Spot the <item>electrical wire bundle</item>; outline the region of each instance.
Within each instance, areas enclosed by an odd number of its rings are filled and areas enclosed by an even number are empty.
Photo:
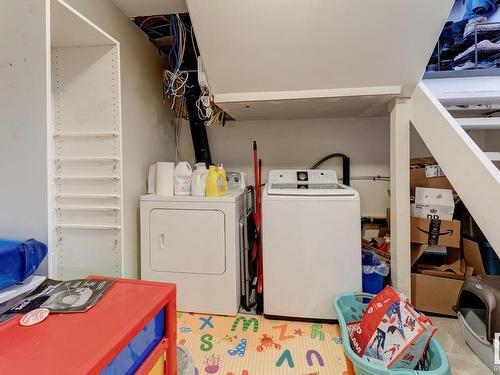
[[[218,107],[214,104],[213,99],[204,69],[203,64],[200,57],[198,60],[198,79],[201,90],[200,95],[196,102],[196,104],[198,111],[198,115],[204,122],[206,126],[211,127],[217,124],[224,123],[225,113]]]
[[[181,19],[179,15],[172,15],[170,21],[170,33],[173,38],[173,44],[168,57],[169,64],[172,70],[165,69],[164,74],[164,95],[172,98],[172,107],[173,109],[177,98],[182,98],[186,92],[188,76],[188,72],[180,69],[183,62],[186,42],[187,31],[192,32],[192,31]]]

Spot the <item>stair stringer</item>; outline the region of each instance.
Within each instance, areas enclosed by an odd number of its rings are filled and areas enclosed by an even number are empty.
[[[410,120],[427,147],[441,167],[479,226],[496,252],[500,257],[500,172],[497,168],[431,92],[424,83],[420,82],[410,98],[411,110]]]

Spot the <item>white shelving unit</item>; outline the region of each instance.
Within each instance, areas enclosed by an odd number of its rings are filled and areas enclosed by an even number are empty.
[[[50,157],[48,163],[50,228],[49,239],[49,276],[59,279],[70,279],[95,274],[121,277],[123,272],[122,195],[122,154],[119,43],[94,24],[61,0],[50,0],[50,44],[51,96],[51,114],[49,124],[48,148]]]

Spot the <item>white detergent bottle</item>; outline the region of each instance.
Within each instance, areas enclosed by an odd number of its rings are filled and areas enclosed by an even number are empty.
[[[192,196],[203,197],[205,196],[206,185],[208,170],[205,163],[196,163],[195,166],[195,170],[193,173],[192,179],[191,194]]]
[[[192,174],[193,174],[191,167],[189,163],[185,161],[180,161],[176,166],[174,172],[174,191],[175,195],[190,195],[191,193]]]

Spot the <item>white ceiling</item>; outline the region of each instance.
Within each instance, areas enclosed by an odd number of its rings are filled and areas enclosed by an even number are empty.
[[[454,0],[388,0],[366,1],[324,0],[292,1],[288,0],[259,0],[245,1],[223,0],[186,0],[210,84],[215,94],[228,93],[285,91],[390,86],[400,86],[413,88],[420,79],[451,8]]]
[[[185,0],[112,0],[126,15],[130,17],[155,15],[164,14],[184,13],[187,12]]]

